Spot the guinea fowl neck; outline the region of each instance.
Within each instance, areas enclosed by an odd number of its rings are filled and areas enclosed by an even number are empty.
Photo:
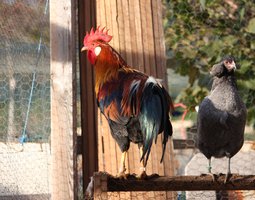
[[[212,88],[212,90],[216,88],[216,87],[220,85],[222,87],[223,85],[227,85],[235,88],[236,90],[237,88],[236,79],[234,75],[233,74],[231,75],[226,76],[226,75],[219,78],[220,77],[214,77]]]

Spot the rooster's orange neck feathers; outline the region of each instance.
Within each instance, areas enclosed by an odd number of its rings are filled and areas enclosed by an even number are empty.
[[[98,54],[97,60],[95,64],[95,90],[96,94],[98,94],[100,87],[100,86],[109,81],[117,78],[120,69],[126,68],[128,67],[124,60],[121,57],[112,47],[107,44],[103,44],[105,45],[101,45],[101,51],[99,56]]]

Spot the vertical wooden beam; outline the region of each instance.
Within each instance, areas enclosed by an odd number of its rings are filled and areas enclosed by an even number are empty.
[[[95,98],[94,87],[94,75],[93,66],[88,62],[86,53],[82,53],[80,56],[80,77],[81,99],[81,116],[82,138],[83,178],[83,191],[85,192],[87,186],[93,173],[98,170],[98,154],[97,131],[97,106]],[[90,31],[91,27],[96,27],[96,5],[95,0],[78,0],[78,12],[79,34],[79,50],[83,45],[83,41],[86,31]]]
[[[76,97],[75,90],[76,77],[75,73],[76,69],[75,62],[76,64],[75,31],[75,0],[50,0],[50,29],[51,51],[51,133],[52,166],[52,199],[55,200],[59,199],[64,200],[77,199],[77,189],[76,146]]]

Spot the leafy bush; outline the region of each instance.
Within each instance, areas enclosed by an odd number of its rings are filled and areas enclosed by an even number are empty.
[[[255,5],[253,1],[245,0],[236,1],[234,0],[202,0],[198,1],[188,0],[175,0],[177,1],[164,0],[164,26],[166,41],[166,47],[168,59],[167,64],[168,68],[172,68],[177,74],[188,77],[188,85],[178,95],[176,101],[180,101],[186,104],[192,111],[208,93],[210,87],[211,79],[209,75],[209,71],[213,64],[221,60],[224,55],[233,55],[242,68],[236,72],[238,81],[238,86],[242,97],[248,109],[248,123],[255,125],[255,34]]]

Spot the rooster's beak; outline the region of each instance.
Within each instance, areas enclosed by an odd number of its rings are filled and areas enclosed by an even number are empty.
[[[80,52],[85,51],[89,49],[85,46],[83,46],[81,50],[82,51]]]

